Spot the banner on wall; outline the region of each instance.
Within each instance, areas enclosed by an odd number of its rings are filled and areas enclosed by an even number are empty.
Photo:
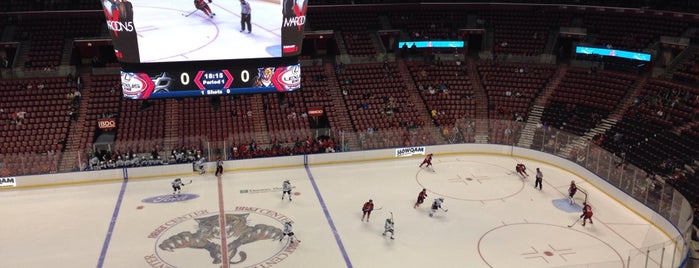
[[[0,188],[5,187],[15,187],[17,186],[15,177],[3,177],[1,178],[0,179]]]
[[[396,149],[396,157],[406,157],[416,155],[425,155],[426,148],[424,147],[409,147],[407,148],[400,148]]]
[[[115,128],[116,127],[116,123],[115,119],[111,118],[101,118],[103,119],[98,119],[98,128],[102,130],[110,130]]]
[[[313,117],[318,117],[322,116],[324,112],[323,108],[315,107],[309,107],[308,110],[308,116]]]

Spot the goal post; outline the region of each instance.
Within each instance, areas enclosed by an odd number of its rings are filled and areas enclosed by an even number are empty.
[[[588,204],[590,203],[589,198],[589,192],[585,189],[578,186],[577,189],[577,191],[573,198],[573,202],[578,205],[582,207],[584,202]]]

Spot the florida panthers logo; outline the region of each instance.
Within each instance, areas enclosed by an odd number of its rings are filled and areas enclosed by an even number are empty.
[[[266,209],[247,207],[237,207],[235,213],[225,213],[223,221],[218,213],[212,213],[205,210],[191,213],[168,221],[153,232],[149,237],[157,238],[155,254],[146,256],[145,260],[153,267],[163,264],[170,265],[162,267],[179,266],[185,264],[200,263],[196,267],[220,267],[222,263],[226,262],[231,265],[236,264],[251,267],[282,253],[287,254],[295,250],[297,245],[278,241],[284,236],[282,230],[277,226],[281,226],[284,220],[289,221],[290,219],[280,213]],[[262,241],[274,241],[277,243],[255,243]],[[224,228],[220,226],[222,222],[225,222]]]
[[[257,87],[268,87],[272,86],[272,78],[274,74],[276,68],[274,67],[266,67],[262,68],[258,68],[258,74],[256,78],[255,85]]]

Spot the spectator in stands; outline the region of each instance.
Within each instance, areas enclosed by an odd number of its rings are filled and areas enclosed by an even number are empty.
[[[81,76],[78,76],[76,82],[76,86],[78,90],[82,90],[83,86],[83,82]]]
[[[341,62],[336,66],[335,71],[336,75],[340,75],[342,71],[344,66],[342,62]]]
[[[5,56],[2,56],[0,59],[0,67],[3,68],[9,68],[9,62]]]
[[[518,122],[524,122],[523,116],[520,114],[516,112],[515,111],[514,118],[515,116],[515,121]]]
[[[17,111],[14,115],[14,118],[17,125],[22,125],[25,118],[27,112],[25,111],[19,110],[21,111]]]

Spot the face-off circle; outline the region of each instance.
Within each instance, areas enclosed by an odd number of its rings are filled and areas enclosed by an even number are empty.
[[[486,264],[491,267],[555,267],[584,266],[593,262],[597,264],[604,264],[603,267],[624,267],[623,257],[610,245],[594,236],[579,230],[549,224],[537,223],[519,223],[500,226],[488,231],[479,239],[478,250],[481,257]],[[507,241],[506,248],[503,248],[503,241]]]
[[[435,172],[431,172],[429,168],[420,170],[416,175],[417,183],[421,186],[438,195],[454,199],[468,201],[499,201],[514,196],[523,190],[524,186],[524,181],[517,176],[512,174],[510,169],[500,166],[483,162],[465,161],[457,161],[440,162],[436,165]]]

